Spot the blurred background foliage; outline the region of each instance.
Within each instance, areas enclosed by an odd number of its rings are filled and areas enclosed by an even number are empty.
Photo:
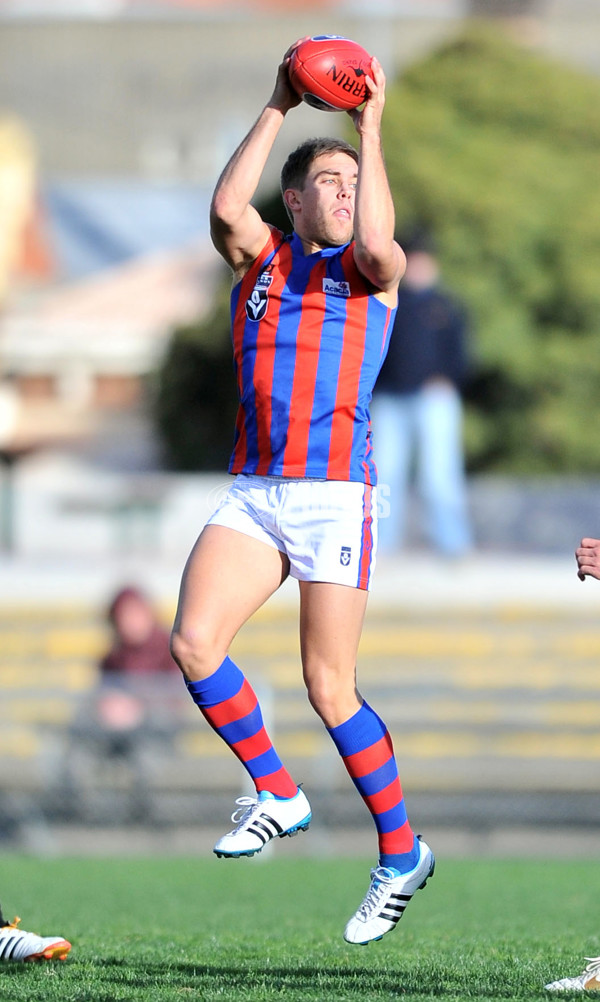
[[[466,303],[472,318],[473,372],[467,389],[466,452],[470,472],[551,473],[596,473],[600,471],[600,436],[590,433],[590,415],[595,412],[600,364],[600,191],[597,180],[600,149],[600,82],[517,44],[501,31],[472,26],[389,83],[384,128],[384,147],[400,232],[416,224],[429,228],[436,238],[446,285]],[[235,408],[228,316],[229,277],[225,276],[210,317],[192,328],[176,331],[158,377],[157,418],[171,466],[186,470],[223,468],[230,452]],[[277,191],[257,205],[269,222],[290,229]]]

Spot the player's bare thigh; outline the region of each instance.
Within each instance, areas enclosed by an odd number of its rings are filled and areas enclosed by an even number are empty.
[[[217,669],[225,657],[233,639],[240,628],[280,586],[288,575],[289,561],[279,550],[244,533],[219,525],[206,525],[194,547],[184,570],[173,631],[172,644],[174,656],[189,679],[196,680],[206,677]]]
[[[300,638],[304,678],[311,703],[329,728],[337,726],[355,713],[361,705],[361,699],[356,689],[356,662],[368,596],[368,591],[339,584],[300,581]]]

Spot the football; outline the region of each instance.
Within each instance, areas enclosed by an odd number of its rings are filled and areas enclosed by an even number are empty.
[[[296,93],[311,107],[326,111],[346,111],[357,107],[365,101],[367,94],[365,76],[370,73],[372,58],[364,48],[352,40],[336,35],[317,35],[302,42],[292,53],[289,66],[289,79]]]

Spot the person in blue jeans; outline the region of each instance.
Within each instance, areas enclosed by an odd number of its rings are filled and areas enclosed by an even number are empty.
[[[380,488],[379,511],[379,551],[390,554],[404,543],[409,489],[413,475],[424,514],[424,532],[429,543],[440,553],[449,557],[461,557],[472,547],[472,532],[469,515],[463,452],[461,388],[468,371],[467,340],[467,321],[464,309],[441,287],[439,266],[429,235],[417,234],[404,240],[407,268],[399,289],[398,307],[389,349],[375,388],[371,411],[374,444]]]

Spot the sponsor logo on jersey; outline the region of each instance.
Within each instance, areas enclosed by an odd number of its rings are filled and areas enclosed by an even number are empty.
[[[342,546],[340,553],[340,562],[342,566],[349,566],[351,559],[351,547],[346,546]]]
[[[252,321],[258,322],[265,316],[268,306],[268,290],[273,281],[273,276],[263,272],[257,276],[254,288],[245,305],[246,316]]]
[[[348,281],[335,281],[329,278],[323,278],[323,291],[325,294],[343,297],[347,298],[350,297],[350,287]]]

